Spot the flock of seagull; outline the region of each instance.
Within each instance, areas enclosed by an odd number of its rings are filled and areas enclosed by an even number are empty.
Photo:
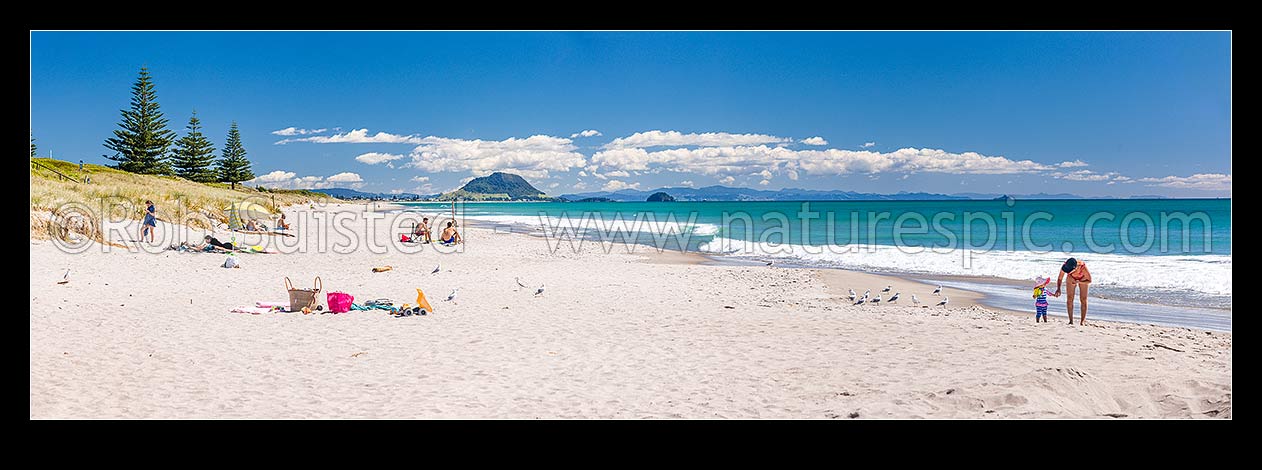
[[[452,302],[456,300],[459,289],[458,287],[451,292],[445,300]],[[544,293],[545,287],[542,283],[534,292],[534,296],[540,296]],[[517,277],[515,277],[515,281],[520,288],[514,290],[520,290],[521,288],[530,289]],[[441,264],[439,264],[431,271],[431,275],[437,275],[441,270]]]
[[[893,286],[888,285],[879,292],[875,298],[871,297],[870,293],[870,289],[865,291],[861,297],[857,295],[853,288],[849,289],[849,299],[853,302],[853,305],[874,304],[880,304],[882,301],[882,294],[890,292]],[[949,298],[942,292],[942,286],[938,285],[932,293],[934,296],[941,295],[943,299],[934,306],[947,306],[949,302]],[[898,302],[901,292],[895,292],[889,299],[884,301],[887,304]],[[918,306],[922,303],[914,293],[911,298],[914,306]]]

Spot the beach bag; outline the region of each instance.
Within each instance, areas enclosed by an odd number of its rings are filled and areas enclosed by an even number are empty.
[[[290,307],[289,312],[295,312],[300,311],[304,308],[315,308],[317,303],[316,296],[322,289],[322,280],[317,276],[314,281],[315,286],[311,289],[295,289],[292,284],[289,278],[285,276],[284,283],[289,295]]]
[[[327,295],[327,302],[329,309],[332,313],[341,313],[350,312],[354,297],[349,294],[341,292],[329,292]]]

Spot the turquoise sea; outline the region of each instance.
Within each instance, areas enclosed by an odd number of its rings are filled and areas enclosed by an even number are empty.
[[[997,303],[1014,294],[1013,307],[1026,303],[1016,290],[1039,275],[1055,277],[1061,262],[1072,256],[1088,264],[1093,275],[1092,295],[1147,314],[1165,307],[1189,307],[1222,316],[1209,328],[1230,330],[1231,284],[1231,201],[1227,199],[1085,199],[1081,200],[952,201],[670,202],[554,203],[459,203],[456,214],[468,220],[531,231],[547,236],[599,242],[630,243],[699,252],[721,260],[775,261],[780,265],[853,269],[901,274],[930,280],[950,278],[957,282],[989,284],[987,290],[1006,285],[1012,293],[992,293]],[[449,215],[451,204],[413,202],[406,210]]]

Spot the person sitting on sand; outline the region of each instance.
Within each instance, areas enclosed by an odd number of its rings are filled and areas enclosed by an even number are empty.
[[[277,221],[276,226],[277,230],[289,230],[290,226],[286,221],[284,213],[282,213]]]
[[[414,240],[424,243],[428,243],[432,242],[432,236],[428,217],[424,217],[421,223],[418,225],[413,233],[414,237]]]
[[[452,245],[458,243],[462,243],[462,238],[453,226],[453,222],[448,221],[445,228],[440,236],[440,243],[447,245]]]
[[[224,243],[207,233],[204,238],[204,242],[195,248],[205,251],[233,251],[236,249],[231,242]]]
[[[146,200],[145,203],[147,207],[142,224],[142,228],[140,236],[142,242],[144,241],[145,235],[149,235],[149,241],[153,243],[153,236],[156,229],[156,208],[154,204],[151,200]]]
[[[1085,318],[1087,314],[1088,287],[1092,279],[1085,263],[1080,262],[1073,258],[1069,258],[1062,266],[1061,271],[1058,276],[1056,292],[1052,295],[1059,297],[1061,293],[1061,284],[1068,273],[1067,291],[1068,289],[1067,309],[1069,324],[1073,324],[1075,288],[1080,289],[1079,297],[1081,306],[1080,325],[1085,325]]]
[[[247,223],[244,228],[244,230],[251,231],[259,231],[259,227],[257,225],[254,220],[250,219]]]

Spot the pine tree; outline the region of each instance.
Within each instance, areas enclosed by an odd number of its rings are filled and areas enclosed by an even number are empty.
[[[246,157],[246,152],[242,145],[237,123],[234,121],[231,125],[223,153],[218,165],[219,182],[229,182],[234,190],[237,183],[256,178],[251,169],[251,164]]]
[[[104,157],[119,162],[116,167],[127,172],[146,174],[170,174],[171,170],[166,153],[175,137],[175,133],[166,127],[167,122],[159,108],[150,74],[146,68],[142,66],[137,80],[132,88],[131,109],[121,111],[122,119],[119,124],[120,129],[114,130],[114,137],[107,139],[104,146],[117,154]]]
[[[31,158],[36,158],[37,154],[37,147],[35,143],[35,140],[33,136],[33,132],[31,132],[30,141],[30,154]]]
[[[177,175],[188,180],[205,183],[218,181],[219,176],[214,167],[215,161],[214,149],[212,144],[201,131],[200,121],[194,111],[187,127],[188,133],[183,137],[176,141],[171,160],[172,165]]]

